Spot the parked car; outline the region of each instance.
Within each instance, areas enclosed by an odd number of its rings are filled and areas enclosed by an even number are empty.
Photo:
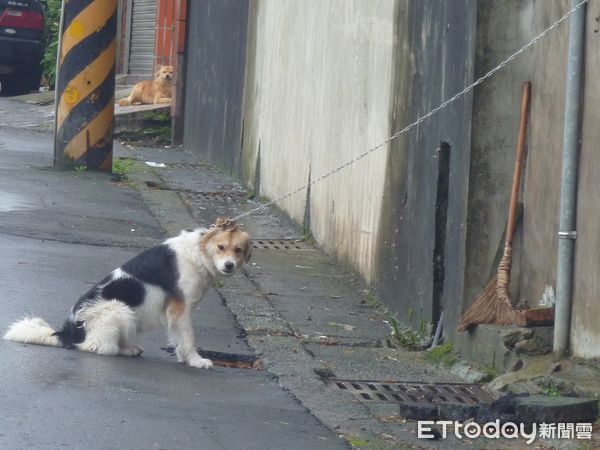
[[[31,90],[38,90],[42,73],[41,62],[44,51],[43,39],[45,2],[38,0],[0,0],[0,93],[11,95],[25,93]]]

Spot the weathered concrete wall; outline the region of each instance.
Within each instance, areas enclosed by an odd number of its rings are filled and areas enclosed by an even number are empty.
[[[473,1],[450,2],[354,2],[340,1],[307,3],[258,1],[251,6],[245,94],[243,175],[260,195],[273,198],[315,178],[370,148],[463,88],[472,79],[474,47],[475,9]],[[435,320],[442,307],[446,307],[448,320],[455,324],[460,314],[463,282],[467,187],[469,163],[471,99],[469,95],[393,145],[392,155],[384,148],[322,183],[313,186],[309,195],[299,194],[279,204],[295,220],[308,226],[319,243],[329,252],[357,267],[364,277],[376,286],[384,301],[405,320],[411,309],[418,319]],[[438,168],[436,153],[441,141],[450,146],[449,188],[444,192],[448,213],[441,226],[436,223]],[[446,260],[440,286],[434,287],[435,245]]]
[[[394,16],[395,0],[384,0],[367,2],[342,0],[322,1],[265,0],[252,2],[245,92],[243,158],[243,175],[258,195],[274,198],[316,178],[385,139],[391,134],[390,117],[393,81]],[[313,187],[308,195],[304,192],[277,204],[300,224],[305,223],[326,251],[354,264],[368,281],[372,276],[383,190],[383,176],[388,148],[383,148],[363,160]]]
[[[405,320],[411,310],[417,320],[435,321],[443,308],[445,312],[445,326],[451,330],[460,317],[463,286],[464,256],[470,147],[472,101],[469,93],[394,143],[390,152],[385,179],[386,184],[381,224],[381,243],[377,275],[378,290],[387,303]],[[475,16],[475,1],[441,1],[400,2],[398,12],[398,39],[393,129],[401,129],[461,90],[472,81],[474,56]],[[439,172],[438,150],[442,141],[449,148],[450,163],[446,174]],[[446,218],[439,214],[445,200],[447,211]],[[447,185],[438,182],[448,176]]]
[[[532,93],[530,119],[530,132],[528,158],[525,173],[523,231],[523,245],[521,251],[521,275],[520,279],[521,299],[531,305],[536,305],[543,294],[545,285],[556,286],[555,282],[561,172],[564,110],[564,94],[566,79],[568,24],[565,24],[535,46],[531,56],[532,67],[530,76],[532,81]],[[568,2],[535,2],[533,19],[531,26],[533,34],[539,33],[569,9]]]
[[[503,235],[505,231],[516,150],[522,89],[522,84],[530,78],[532,57],[530,51],[510,64],[510,69],[501,71],[475,89],[473,96],[471,167],[469,179],[469,209],[467,227],[465,286],[465,308],[471,304],[495,274],[495,259],[498,248],[503,245]],[[532,37],[533,2],[517,0],[478,0],[477,5],[477,36],[475,70],[475,79],[483,75],[509,56]],[[512,276],[517,282],[511,284],[514,294],[518,297],[518,275],[519,251],[514,252]],[[520,249],[520,228],[518,226],[514,249]],[[533,89],[534,95],[538,87],[534,85]]]
[[[354,2],[340,1],[325,2],[257,1],[251,3],[245,92],[243,176],[261,196],[273,198],[315,178],[372,147],[462,89],[472,80],[474,55],[475,2],[404,1]],[[456,323],[460,315],[463,281],[470,142],[471,96],[467,96],[393,144],[391,155],[385,147],[326,181],[313,186],[310,193],[293,196],[279,204],[294,219],[308,227],[325,250],[354,265],[377,289],[385,302],[405,320],[410,310],[418,320],[433,321],[445,307],[448,323]],[[437,149],[443,141],[450,151],[449,166],[444,174],[438,173]],[[448,178],[442,193],[438,188],[439,176]],[[440,201],[445,204],[444,214],[438,214]]]
[[[559,210],[568,32],[568,21],[551,33],[506,69],[484,83],[474,94],[472,157],[469,199],[469,224],[467,240],[467,269],[465,275],[465,307],[470,304],[490,278],[490,270],[494,268],[494,257],[505,227],[518,123],[521,83],[531,79],[532,87],[527,156],[525,168],[522,200],[524,204],[523,217],[515,247],[512,282],[513,301],[537,306],[547,284],[556,287],[557,238]],[[576,244],[575,287],[573,294],[572,339],[571,351],[575,355],[588,358],[600,356],[600,331],[596,318],[600,313],[600,305],[597,301],[599,283],[598,270],[600,263],[600,237],[597,231],[600,215],[597,200],[600,190],[597,178],[600,156],[594,147],[600,138],[597,124],[600,119],[600,111],[594,100],[600,87],[600,82],[594,74],[600,65],[597,18],[600,14],[600,5],[591,1],[587,15],[584,108],[579,177],[577,226],[580,236]],[[477,74],[484,73],[568,11],[570,3],[508,0],[498,1],[478,0]]]
[[[521,298],[534,306],[541,297],[546,284],[556,287],[557,239],[560,198],[564,109],[564,97],[566,78],[568,28],[566,24],[536,45],[532,57],[532,76],[533,87],[530,144],[525,184],[525,203],[521,278]],[[600,210],[598,206],[600,155],[598,151],[600,110],[596,101],[600,87],[600,81],[596,75],[600,65],[598,23],[597,19],[600,15],[600,4],[591,1],[587,11],[582,133],[577,204],[577,226],[580,236],[576,242],[571,339],[571,354],[587,358],[600,358],[600,329],[597,318],[600,314],[598,298],[600,257],[600,236],[598,229]],[[535,2],[532,31],[537,34],[570,8],[567,2]]]
[[[257,196],[276,198],[364,152],[431,109],[508,56],[567,11],[569,3],[514,0],[428,0],[332,1],[250,0],[248,13],[232,9],[233,2],[202,1],[194,8],[204,8],[201,23],[192,22],[194,53],[197,63],[188,68],[188,100],[193,104],[185,115],[199,125],[188,132],[188,147],[201,149],[201,154],[239,173]],[[494,259],[505,228],[517,136],[522,82],[532,80],[528,150],[523,185],[523,215],[515,242],[512,289],[514,300],[536,305],[547,283],[554,287],[561,163],[567,32],[566,22],[501,72],[456,103],[401,138],[310,189],[280,202],[278,206],[311,232],[325,250],[358,269],[389,306],[405,319],[410,309],[420,319],[433,322],[444,309],[446,331],[453,330],[462,313],[490,279],[495,269]],[[600,357],[600,331],[593,321],[600,311],[596,298],[598,287],[600,209],[596,205],[600,154],[594,152],[600,112],[593,100],[600,82],[594,75],[599,63],[597,22],[600,6],[593,2],[588,10],[586,88],[580,175],[573,327],[573,354],[588,357]],[[438,158],[440,146],[450,153],[447,168]],[[228,19],[236,29],[218,27]]]
[[[187,37],[185,99],[185,110],[184,145],[202,157],[234,172],[239,172],[240,143],[241,137],[241,115],[245,66],[246,32],[248,21],[248,0],[194,0],[188,2],[188,20],[190,24]]]

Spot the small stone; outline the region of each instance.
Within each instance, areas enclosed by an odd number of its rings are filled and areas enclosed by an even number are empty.
[[[503,336],[503,341],[505,346],[509,349],[513,349],[518,342],[529,339],[533,336],[533,331],[529,329],[524,329],[520,328],[518,329],[512,330]]]
[[[522,359],[518,358],[517,359],[512,362],[512,363],[508,368],[509,371],[514,372],[518,371],[522,369],[524,364]]]
[[[535,337],[534,338],[521,341],[516,343],[514,347],[514,351],[518,354],[535,355],[541,355],[549,353],[552,349],[548,344],[543,342],[539,339]]]

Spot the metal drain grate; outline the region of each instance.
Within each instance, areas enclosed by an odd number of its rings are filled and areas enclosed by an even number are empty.
[[[444,403],[453,403],[467,405],[491,404],[495,399],[482,385],[466,384],[454,384],[450,383],[434,384],[387,382],[330,379],[327,384],[335,388],[348,391],[361,401],[366,402],[411,403],[431,404]]]
[[[205,350],[198,348],[197,351],[202,357],[210,359],[214,365],[230,368],[255,369],[262,369],[262,362],[260,358],[252,355],[225,353],[213,351]],[[174,347],[162,347],[161,349],[172,355],[176,352]]]
[[[211,166],[207,163],[166,163],[165,165],[170,168],[189,169],[193,170],[204,169],[208,168]]]
[[[254,249],[282,250],[311,250],[313,249],[310,245],[303,241],[282,239],[272,240],[262,239],[252,240],[252,245]]]
[[[204,191],[202,192],[193,192],[188,194],[191,196],[208,200],[222,199],[229,200],[241,200],[245,198],[245,192],[225,191]]]

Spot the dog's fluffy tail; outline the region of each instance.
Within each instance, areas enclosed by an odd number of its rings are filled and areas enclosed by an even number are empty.
[[[33,344],[57,347],[62,347],[63,345],[55,330],[51,328],[49,324],[40,318],[25,318],[12,324],[7,332],[4,336],[6,340],[28,344]]]

